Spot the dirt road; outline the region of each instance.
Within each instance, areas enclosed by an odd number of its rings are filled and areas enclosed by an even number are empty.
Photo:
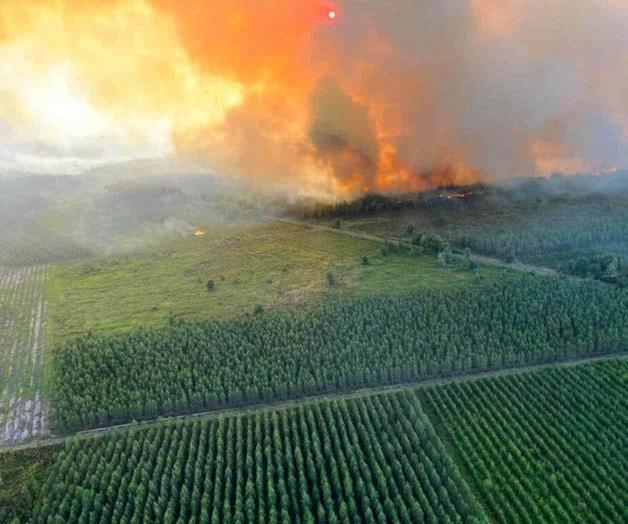
[[[367,233],[337,228],[286,218],[269,218],[267,219],[276,222],[294,225],[320,231],[325,231],[371,241],[383,244],[391,243],[395,243],[409,247],[412,247],[411,242],[401,239],[393,239]],[[577,278],[570,275],[565,275],[553,269],[541,266],[531,265],[518,262],[509,263],[499,259],[476,254],[472,254],[471,259],[480,264],[529,273],[533,273],[541,275],[558,276]]]
[[[162,418],[141,422],[135,422],[78,432],[72,435],[35,440],[30,442],[0,447],[0,453],[51,446],[62,445],[67,439],[87,439],[96,438],[131,429],[145,429],[167,421],[203,419],[231,416],[240,416],[260,412],[287,409],[300,405],[314,404],[331,400],[341,400],[396,392],[459,382],[475,381],[491,377],[498,377],[524,373],[531,373],[550,368],[566,368],[610,360],[628,360],[628,353],[619,353],[572,360],[568,361],[547,363],[520,367],[453,376],[399,384],[361,388],[355,390],[329,394],[312,395],[292,400],[284,400],[253,405],[237,408],[230,408]]]

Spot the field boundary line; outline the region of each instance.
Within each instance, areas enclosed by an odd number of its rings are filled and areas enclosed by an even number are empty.
[[[284,399],[238,407],[230,407],[187,414],[166,416],[138,422],[133,422],[80,431],[67,435],[42,439],[20,444],[0,446],[0,453],[12,452],[16,451],[61,445],[66,441],[73,439],[88,440],[128,430],[144,430],[160,424],[184,420],[197,420],[236,416],[243,416],[261,412],[276,411],[337,400],[345,400],[394,393],[455,383],[471,382],[485,379],[537,372],[552,368],[567,368],[613,360],[628,360],[628,353],[621,352],[582,358],[494,370],[394,384],[359,388],[352,390],[335,393],[323,393],[292,399]]]

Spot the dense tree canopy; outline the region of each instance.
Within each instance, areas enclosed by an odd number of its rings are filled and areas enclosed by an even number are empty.
[[[470,248],[474,251],[497,256],[502,258],[534,256],[581,248],[593,245],[615,242],[628,242],[628,219],[615,219],[613,220],[597,220],[575,225],[569,223],[523,228],[519,227],[515,230],[502,233],[489,232],[480,230],[462,236],[456,241],[457,245]]]
[[[488,522],[422,410],[415,394],[407,393],[344,401],[328,402],[279,411],[184,423],[164,424],[146,430],[130,431],[98,441],[75,442],[66,448],[46,482],[33,517],[33,523],[65,522],[137,523],[142,522],[181,523],[272,522],[312,524],[316,522],[398,522],[402,523],[435,522]]]
[[[592,523],[625,522],[628,505],[628,478],[625,471],[628,464],[626,430],[628,422],[628,384],[626,380],[628,364],[625,359],[567,369],[552,369],[531,373],[423,389],[421,396],[438,429],[449,442],[484,506],[493,515],[496,522],[581,522]]]
[[[515,276],[452,292],[433,291],[404,296],[383,296],[353,301],[335,301],[305,313],[271,312],[244,320],[184,322],[174,319],[166,330],[145,329],[120,335],[85,335],[68,341],[56,350],[53,365],[53,414],[57,429],[75,429],[170,413],[188,412],[362,386],[390,383],[539,362],[552,361],[577,356],[625,350],[628,339],[628,291],[595,282],[525,276]]]

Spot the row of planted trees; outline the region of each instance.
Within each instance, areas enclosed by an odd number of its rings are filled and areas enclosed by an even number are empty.
[[[383,296],[353,301],[334,301],[304,313],[275,312],[244,320],[189,322],[173,320],[167,329],[146,329],[120,335],[82,336],[68,341],[55,352],[53,380],[53,412],[56,428],[70,430],[168,414],[190,412],[354,388],[558,360],[579,356],[625,350],[628,339],[628,292],[593,282],[517,276],[449,292],[426,292],[401,296]]]
[[[628,504],[628,481],[625,474],[626,425],[628,414],[626,376],[628,365],[627,361],[612,361],[606,363],[569,369],[553,369],[537,373],[424,389],[420,395],[429,413],[433,415],[437,428],[452,446],[481,501],[498,522],[584,522],[599,523],[624,521]]]
[[[628,239],[628,219],[622,218],[615,218],[606,220],[594,220],[583,222],[548,223],[547,225],[530,225],[524,228],[518,225],[514,231],[497,232],[480,230],[462,235],[455,241],[456,246],[467,247],[476,252],[496,256],[503,259],[522,258],[533,256],[537,257],[553,253],[579,249],[601,244],[616,242],[625,243]]]
[[[171,424],[109,437],[99,441],[75,441],[65,448],[49,476],[33,516],[34,523],[80,522],[121,523],[184,523],[273,522],[277,523],[352,522],[486,522],[483,513],[435,433],[414,394],[396,394],[345,401],[330,402],[253,415]]]

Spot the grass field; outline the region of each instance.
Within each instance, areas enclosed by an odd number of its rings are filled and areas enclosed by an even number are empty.
[[[46,303],[44,295],[45,285],[48,269],[45,265],[0,271],[0,445],[17,442],[45,431],[46,415],[41,394],[44,358],[44,335],[46,320]]]
[[[322,298],[327,295],[360,296],[413,291],[418,289],[459,287],[496,275],[496,270],[482,268],[474,273],[442,268],[434,258],[401,254],[381,255],[381,245],[363,240],[287,225],[269,224],[245,228],[237,227],[206,230],[204,236],[179,237],[145,250],[139,255],[111,257],[53,267],[48,288],[52,334],[57,339],[87,331],[123,331],[145,326],[163,325],[171,312],[186,318],[230,318],[252,313],[258,303],[266,309],[278,307],[296,307]],[[331,272],[336,283],[330,287],[326,276]],[[212,279],[215,289],[209,293],[205,284]],[[369,257],[369,265],[363,265],[362,256]]]
[[[584,522],[589,523],[626,522],[628,503],[628,482],[625,471],[628,466],[626,429],[628,421],[628,363],[624,361],[610,361],[568,369],[551,369],[540,372],[423,389],[421,398],[439,433],[448,443],[479,499],[497,522]]]

